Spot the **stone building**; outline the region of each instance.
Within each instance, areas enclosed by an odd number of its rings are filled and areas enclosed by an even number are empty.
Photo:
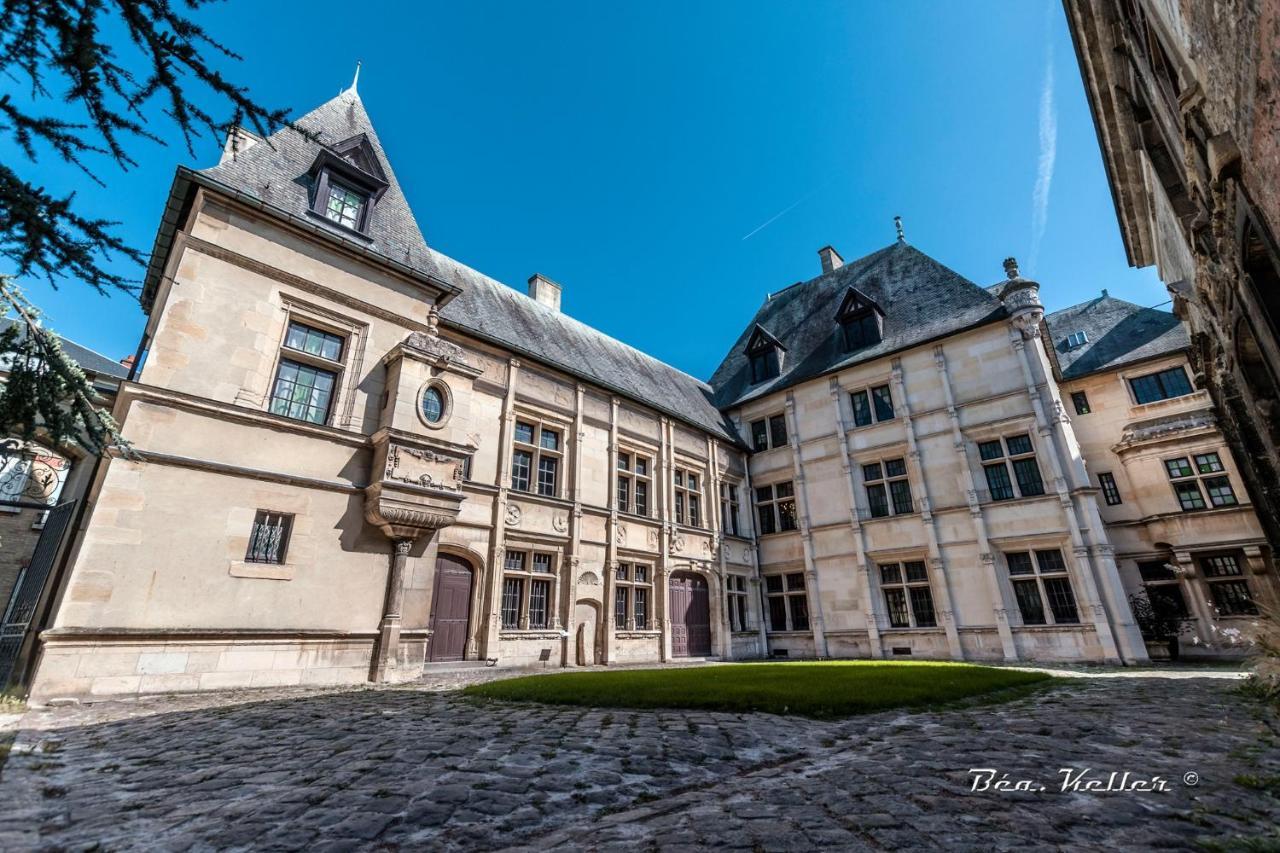
[[[1133,266],[1154,265],[1173,296],[1175,312],[1190,327],[1192,376],[1196,387],[1206,389],[1218,408],[1219,427],[1237,458],[1251,461],[1241,472],[1273,548],[1280,544],[1280,250],[1280,11],[1275,2],[1166,0],[1064,0],[1129,260]]]
[[[266,142],[238,130],[216,168],[177,171],[144,290],[146,356],[137,381],[123,384],[114,412],[142,460],[112,459],[93,485],[91,517],[77,545],[33,689],[37,697],[412,678],[433,663],[488,660],[499,665],[577,666],[706,657],[910,655],[959,659],[1146,660],[1083,448],[1063,403],[1036,285],[1007,263],[1008,280],[990,291],[966,280],[901,240],[847,266],[830,247],[820,252],[822,275],[768,297],[709,383],[697,380],[565,316],[556,282],[534,274],[525,296],[427,247],[358,95],[349,90],[299,120],[319,141],[285,131]],[[1270,583],[1270,550],[1255,548],[1262,571],[1250,583]],[[1190,536],[1172,553],[1199,553]]]

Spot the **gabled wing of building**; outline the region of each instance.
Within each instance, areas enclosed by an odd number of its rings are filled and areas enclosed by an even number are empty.
[[[726,408],[843,367],[870,360],[1007,315],[1000,299],[905,242],[900,242],[770,296],[749,323],[711,379],[717,405]],[[845,352],[837,316],[850,287],[867,296],[884,313],[881,342],[852,352]],[[787,349],[777,378],[752,385],[746,348],[757,326],[764,329]]]
[[[1077,378],[1091,373],[1182,351],[1190,348],[1190,340],[1185,328],[1174,314],[1104,295],[1100,297],[1047,315],[1046,320],[1052,344],[1063,378],[1068,379]],[[1068,339],[1076,333],[1084,333],[1085,342],[1074,347]]]

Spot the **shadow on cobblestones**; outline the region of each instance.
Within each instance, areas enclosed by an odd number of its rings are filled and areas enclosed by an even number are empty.
[[[1004,849],[1025,844],[1186,848],[1198,839],[1266,832],[1280,821],[1280,802],[1257,780],[1280,779],[1276,718],[1220,680],[1150,678],[1080,679],[1008,704],[913,714],[890,712],[831,723],[765,715],[608,711],[479,703],[448,693],[398,689],[333,692],[166,711],[162,702],[143,716],[94,722],[92,711],[55,709],[25,725],[0,779],[0,849],[105,847],[308,849],[561,847],[617,850],[717,845],[768,850],[913,848]],[[1104,782],[1111,770],[1170,780],[1168,792],[1061,792],[1059,768],[1089,769]],[[1044,793],[971,792],[970,768],[987,767],[1048,786]],[[1199,773],[1198,786],[1182,783],[1186,772]]]

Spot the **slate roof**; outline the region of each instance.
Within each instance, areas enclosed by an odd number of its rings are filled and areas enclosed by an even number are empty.
[[[361,133],[365,133],[385,172],[389,187],[370,214],[366,250],[405,266],[458,293],[441,301],[443,323],[560,369],[732,441],[739,441],[713,404],[711,386],[618,341],[428,247],[357,92],[348,90],[296,121],[299,126],[320,135],[317,142],[285,129],[237,154],[234,159],[195,174],[196,179],[236,192],[319,229],[321,233],[347,245],[364,243],[349,231],[310,213],[310,181],[307,174],[324,144],[330,147]],[[163,232],[156,244],[163,249]],[[166,219],[176,221],[178,217],[167,213]]]
[[[87,374],[123,379],[127,377],[129,371],[122,364],[59,335],[58,339],[67,355],[78,363]],[[21,325],[21,321],[6,317],[0,317],[0,332],[17,325]],[[0,369],[7,369],[7,364],[0,364]]]
[[[1180,352],[1190,347],[1190,339],[1184,327],[1173,313],[1143,306],[1105,295],[1047,315],[1045,319],[1063,378],[1070,379],[1144,360]],[[1066,341],[1068,336],[1081,330],[1088,335],[1088,344],[1069,350]]]
[[[289,129],[282,129],[217,166],[200,171],[203,176],[312,223],[338,239],[365,245],[368,250],[388,260],[427,274],[431,273],[426,243],[359,96],[354,90],[347,90],[296,121],[298,127],[318,135],[318,141],[313,141]],[[310,214],[311,181],[307,173],[323,146],[330,147],[364,133],[385,171],[389,187],[378,201],[370,218],[365,239],[323,217]]]
[[[811,280],[794,285],[770,296],[760,307],[711,379],[717,406],[727,408],[835,370],[880,357],[948,334],[1008,316],[1000,299],[901,240],[889,246]],[[851,285],[876,302],[884,310],[883,335],[880,344],[845,354],[836,315],[847,291]],[[746,346],[757,324],[779,339],[786,348],[779,378],[751,386]]]

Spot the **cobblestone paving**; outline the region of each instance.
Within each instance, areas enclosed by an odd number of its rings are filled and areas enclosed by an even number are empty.
[[[1081,677],[1008,704],[913,714],[891,712],[828,723],[763,715],[583,710],[475,702],[445,689],[464,681],[500,675],[485,671],[444,676],[408,688],[189,696],[28,712],[0,778],[0,849],[497,849],[673,850],[717,846],[772,851],[831,849],[1193,848],[1197,842],[1273,832],[1280,823],[1280,722],[1224,678]],[[1103,783],[1112,770],[1169,780],[1169,791],[1141,793],[1062,792],[1059,768],[1086,769]],[[968,769],[985,766],[1047,787],[1045,792],[973,792]],[[1195,787],[1182,782],[1188,771],[1200,775]]]

